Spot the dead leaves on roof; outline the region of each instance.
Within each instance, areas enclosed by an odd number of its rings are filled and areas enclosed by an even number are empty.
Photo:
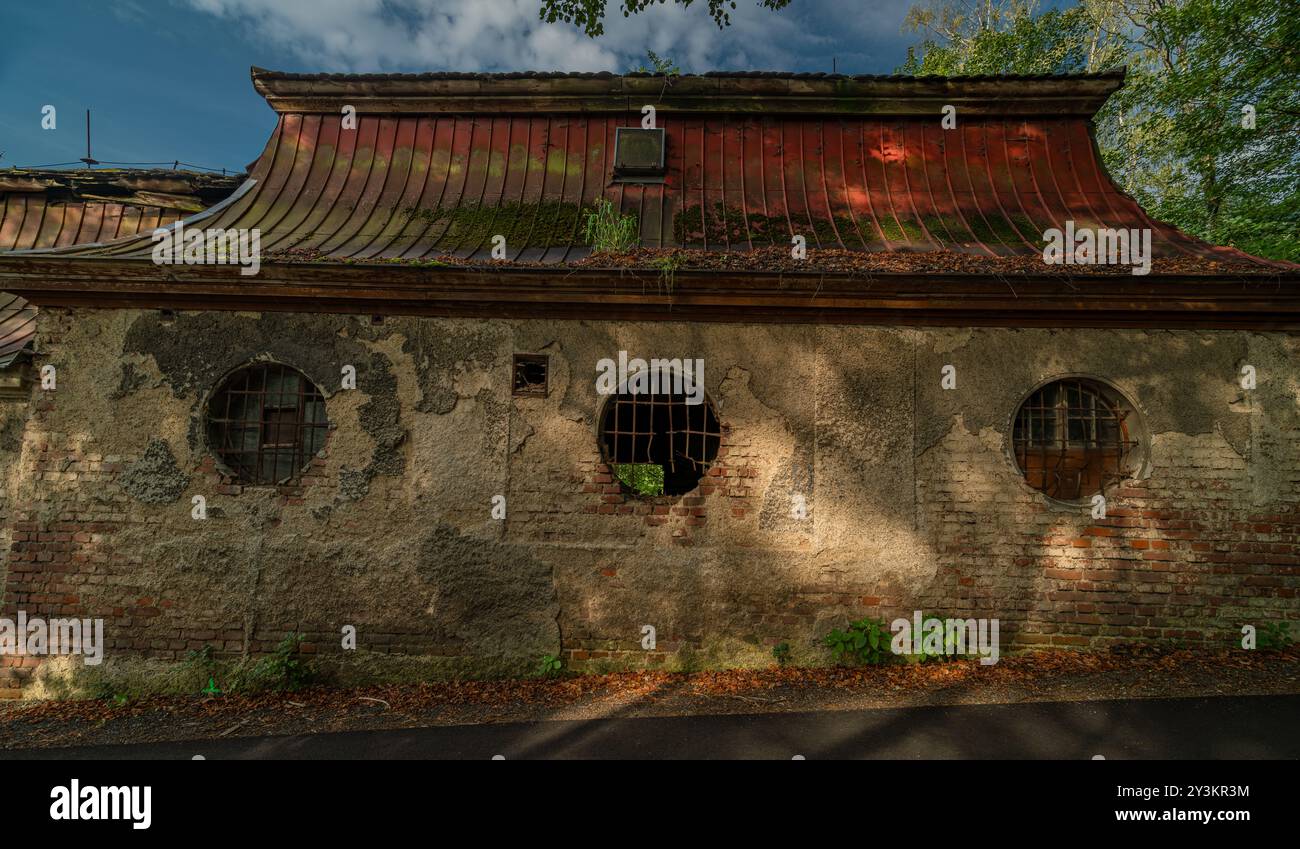
[[[565,268],[604,269],[658,273],[668,266],[675,271],[759,272],[764,273],[822,273],[866,277],[876,274],[964,274],[1014,276],[1059,276],[1066,278],[1097,276],[1133,276],[1129,265],[1055,265],[1044,263],[1039,255],[991,256],[951,251],[906,252],[902,251],[861,251],[808,248],[806,259],[794,259],[786,247],[766,247],[745,251],[715,251],[674,248],[639,248],[617,253],[597,253],[562,263],[550,262],[473,259],[449,254],[415,259],[393,258],[338,258],[316,250],[292,249],[269,253],[268,261],[287,263],[318,263],[398,265],[420,267],[503,268]],[[1151,275],[1196,275],[1209,277],[1227,275],[1277,275],[1288,270],[1242,258],[1207,259],[1199,256],[1159,257],[1152,261]]]

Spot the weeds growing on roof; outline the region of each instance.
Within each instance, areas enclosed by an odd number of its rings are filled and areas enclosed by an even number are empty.
[[[620,215],[611,201],[602,198],[597,200],[593,208],[585,213],[585,222],[583,230],[583,239],[596,252],[621,253],[638,246],[639,240],[639,226],[636,216],[630,214]]]

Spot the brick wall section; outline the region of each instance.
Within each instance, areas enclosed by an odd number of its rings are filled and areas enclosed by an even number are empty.
[[[952,615],[1002,617],[1004,643],[1022,647],[1092,647],[1139,640],[1177,640],[1229,648],[1240,638],[1240,626],[1295,616],[1300,558],[1297,504],[1277,505],[1266,511],[1243,504],[1242,493],[1249,490],[1246,461],[1221,439],[1206,437],[1186,451],[1155,451],[1158,460],[1149,479],[1130,482],[1109,492],[1105,518],[1093,519],[1086,507],[1046,506],[1011,476],[982,490],[973,484],[969,469],[989,466],[987,452],[952,439],[922,485],[921,498],[931,530],[942,540],[939,552],[950,572],[939,575],[927,594]]]
[[[1018,646],[1083,647],[1136,639],[1188,640],[1228,648],[1243,624],[1296,618],[1299,602],[1300,417],[1286,388],[1295,379],[1291,337],[1228,333],[939,331],[619,325],[620,333],[677,334],[665,349],[706,355],[724,432],[719,455],[698,489],[680,497],[640,498],[624,493],[601,456],[594,426],[600,400],[585,376],[612,349],[655,349],[642,341],[603,343],[590,325],[402,320],[367,330],[393,363],[406,439],[404,472],[372,479],[365,495],[344,499],[343,474],[365,464],[373,447],[359,426],[365,397],[331,396],[328,452],[291,488],[240,487],[184,437],[197,396],[173,397],[165,379],[155,378],[151,394],[114,397],[116,360],[83,354],[113,350],[130,318],[89,311],[43,317],[42,350],[69,370],[68,395],[36,392],[20,459],[11,465],[9,539],[0,615],[103,617],[112,652],[175,661],[208,644],[225,653],[268,652],[291,630],[306,635],[311,650],[337,651],[340,623],[364,623],[363,645],[373,651],[448,656],[496,650],[516,633],[497,626],[480,640],[464,618],[499,607],[491,576],[514,563],[552,576],[561,650],[574,665],[657,666],[690,651],[718,664],[770,662],[770,646],[785,641],[809,650],[822,634],[855,618],[930,614],[1001,619],[1003,650]],[[1023,483],[1005,452],[1006,427],[1016,402],[1044,379],[1069,372],[1107,378],[1136,399],[1150,427],[1149,470],[1109,494],[1107,516],[1094,521],[1084,506],[1053,504]],[[145,409],[174,424],[166,437],[191,485],[175,504],[143,506],[124,493],[118,478],[140,455],[141,436],[115,422]],[[546,398],[510,399],[509,333],[535,334],[512,347],[533,352],[555,340],[572,378]],[[481,344],[472,357],[444,356],[445,384],[423,378],[385,334],[435,347],[457,331]],[[1243,356],[1274,375],[1274,389],[1244,404],[1230,380]],[[0,691],[11,692],[31,675],[36,658],[0,658]],[[492,561],[455,566],[436,559],[463,540],[495,551]],[[464,383],[453,404],[422,405],[424,386],[453,386]],[[189,498],[206,494],[212,523],[201,535],[189,515]],[[940,363],[958,364],[961,392],[943,394],[937,386]],[[791,489],[808,486],[806,523],[788,521]],[[508,494],[508,520],[489,519],[493,493]],[[790,471],[806,454],[816,469],[815,482]],[[438,526],[455,532],[426,550],[424,532]],[[658,629],[655,651],[640,648],[642,624]],[[465,596],[444,597],[448,584],[463,579]],[[826,364],[826,349],[842,343],[847,353]],[[338,331],[323,322],[321,346]]]
[[[31,447],[26,459],[27,473],[50,498],[48,503],[59,502],[58,512],[52,512],[40,503],[20,502],[13,505],[9,551],[6,562],[5,589],[0,615],[13,621],[21,608],[30,617],[127,618],[137,623],[159,614],[152,598],[137,598],[128,603],[110,603],[100,595],[110,578],[111,548],[107,542],[127,519],[124,495],[100,497],[94,504],[78,496],[83,487],[96,489],[112,480],[121,468],[121,458],[86,451],[79,440],[52,444],[47,440]],[[37,657],[0,656],[0,688],[20,687],[41,662]],[[42,422],[53,406],[52,394],[38,389],[32,420]],[[136,641],[112,646],[149,651],[154,640],[146,636]]]
[[[773,459],[753,450],[752,442],[723,420],[718,453],[697,488],[688,494],[673,496],[637,496],[619,482],[610,467],[597,457],[579,463],[582,492],[590,499],[581,509],[586,514],[605,518],[610,522],[625,522],[636,516],[645,527],[641,533],[657,544],[670,547],[715,546],[707,531],[710,520],[732,526],[756,515],[762,504],[754,483],[762,467],[770,466]],[[616,640],[577,619],[566,618],[565,659],[572,669],[597,668],[602,662],[619,667],[660,667],[684,646],[697,644],[705,637],[703,632],[656,631],[654,650],[643,649],[639,628]],[[628,566],[611,557],[594,567],[594,580],[617,581],[620,569]],[[792,616],[754,610],[755,621],[766,622],[772,635],[781,633],[781,624],[797,622]],[[768,645],[781,641],[776,636],[767,636]]]
[[[171,661],[183,661],[190,652],[212,647],[218,656],[255,655],[271,651],[292,632],[304,636],[303,652],[314,653],[320,642],[339,643],[338,631],[318,631],[273,622],[249,632],[227,620],[204,617],[200,599],[181,597],[166,589],[156,594],[133,577],[143,562],[138,554],[115,545],[121,530],[131,527],[158,534],[168,533],[156,516],[143,515],[122,490],[117,478],[140,457],[100,454],[93,435],[61,432],[68,425],[58,417],[58,391],[44,391],[36,384],[27,432],[35,438],[13,462],[16,471],[29,485],[26,498],[8,506],[8,541],[0,616],[14,621],[19,610],[44,619],[71,617],[106,620],[104,655],[119,653]],[[330,470],[328,436],[324,450],[297,479],[274,486],[244,487],[208,453],[192,467],[192,486],[171,511],[188,517],[190,493],[205,495],[209,509],[221,510],[221,496],[238,498],[246,492],[273,493],[278,506],[302,509],[309,492],[319,498],[331,497],[338,486],[336,469]],[[17,696],[42,662],[42,658],[0,655],[0,698]],[[373,650],[418,653],[432,648],[426,634],[368,634]],[[47,346],[54,346],[62,336],[58,329],[46,337]],[[57,329],[66,318],[50,322]]]

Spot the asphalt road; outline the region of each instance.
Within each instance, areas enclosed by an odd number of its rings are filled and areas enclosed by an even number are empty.
[[[0,759],[253,759],[488,759],[499,755],[509,759],[757,759],[964,758],[1030,759],[1043,758],[1088,759],[1100,754],[1108,759],[1271,759],[1300,757],[1300,695],[932,707],[836,712],[646,718],[626,718],[439,727],[60,749],[0,751]]]

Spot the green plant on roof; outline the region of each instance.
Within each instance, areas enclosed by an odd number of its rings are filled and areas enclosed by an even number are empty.
[[[630,69],[630,73],[650,73],[669,76],[678,76],[681,72],[680,67],[674,63],[671,58],[658,56],[654,51],[647,50],[647,56],[651,64],[650,68],[643,65]]]
[[[618,253],[627,251],[639,244],[639,227],[637,217],[630,214],[620,215],[611,201],[603,198],[596,201],[592,209],[584,213],[583,239],[595,252]]]
[[[510,247],[566,247],[571,244],[585,215],[591,211],[575,203],[550,200],[514,201],[498,204],[467,203],[450,207],[428,208],[407,207],[404,212],[409,222],[414,222],[426,228],[420,239],[441,253],[480,250],[491,247],[493,236],[502,235]]]
[[[660,272],[659,279],[661,287],[671,296],[675,281],[675,272],[685,264],[685,260],[679,255],[674,253],[660,256],[650,260],[649,265]]]
[[[638,495],[647,496],[653,496],[662,495],[664,491],[664,470],[662,466],[655,464],[616,464],[614,468],[614,472],[619,481]]]

